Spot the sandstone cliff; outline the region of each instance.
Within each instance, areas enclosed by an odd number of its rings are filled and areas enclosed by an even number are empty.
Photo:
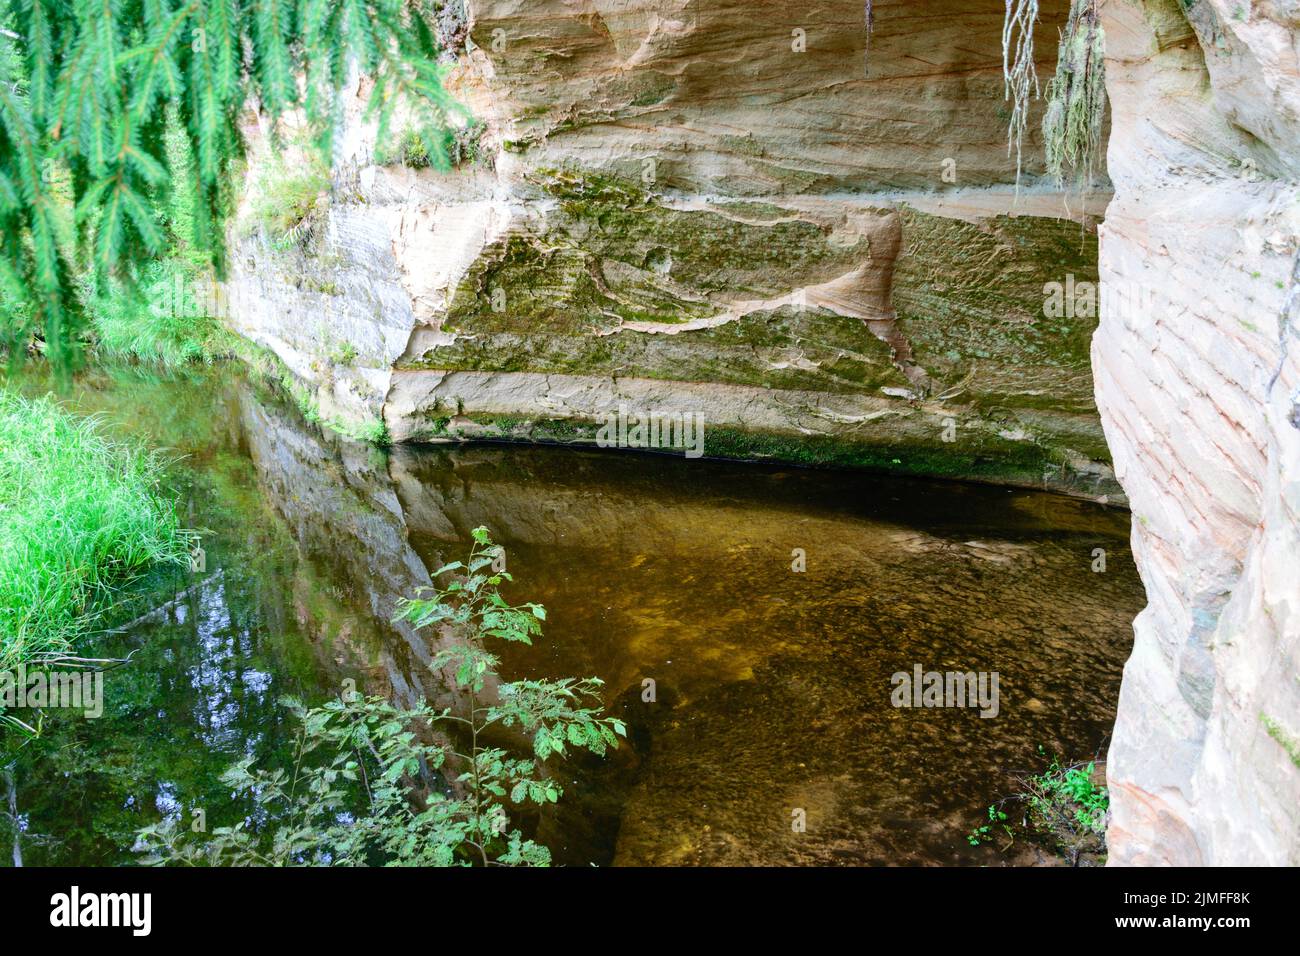
[[[1300,171],[1300,73],[1296,52],[1300,10],[1294,3],[1239,5],[1219,0],[1198,0],[1184,13],[1173,0],[1104,5],[1108,90],[1114,119],[1107,164],[1116,190],[1101,231],[1101,280],[1120,295],[1106,302],[1092,349],[1098,402],[1118,475],[1132,503],[1134,555],[1151,603],[1135,622],[1136,644],[1125,673],[1109,768],[1114,817],[1108,836],[1113,864],[1300,864],[1300,344],[1297,340],[1297,175]]]
[[[1090,301],[1044,310],[1045,284],[1082,288],[1096,280],[1096,220],[1107,194],[1067,199],[1033,184],[1040,150],[1030,142],[1028,178],[1017,196],[1006,142],[999,3],[877,3],[870,37],[856,0],[828,0],[793,9],[774,2],[471,0],[445,30],[458,55],[449,83],[476,118],[463,162],[448,173],[413,167],[361,115],[367,84],[357,79],[330,179],[310,227],[287,244],[246,222],[235,259],[236,327],[280,355],[328,418],[384,424],[395,441],[500,435],[589,442],[604,416],[622,406],[703,414],[709,453],[855,465],[1055,487],[1118,499],[1092,395],[1087,346],[1097,320]],[[1048,2],[1039,31],[1040,70],[1049,74],[1066,3]],[[258,150],[249,195],[279,187],[257,176]]]
[[[1299,8],[1291,1],[1103,0],[1112,127],[1107,168],[1116,192],[1070,203],[1036,185],[1037,144],[1019,197],[1006,151],[1000,44],[1002,3],[877,3],[869,43],[857,0],[790,6],[756,0],[470,0],[448,34],[464,38],[450,82],[481,122],[476,158],[445,174],[392,162],[359,111],[365,84],[358,79],[328,192],[306,241],[276,244],[254,228],[241,239],[233,282],[244,291],[234,324],[283,358],[327,416],[383,422],[395,440],[442,440],[479,435],[581,440],[617,404],[704,412],[716,454],[763,455],[1031,483],[1117,498],[1108,454],[1133,508],[1133,547],[1151,603],[1137,620],[1108,770],[1114,792],[1113,863],[1300,863],[1300,361],[1295,354],[1300,131]],[[1105,210],[1100,236],[1101,326],[1086,308],[1045,315],[1044,284],[1096,280],[1097,239],[1088,223]],[[1044,1],[1038,45],[1041,75],[1049,72],[1066,4]]]

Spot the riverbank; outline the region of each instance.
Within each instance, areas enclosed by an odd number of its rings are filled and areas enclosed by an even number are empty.
[[[110,439],[96,419],[73,416],[50,397],[28,398],[0,388],[0,670],[54,661],[72,652],[116,591],[152,565],[187,562],[190,540],[177,518],[175,504],[161,488],[165,461],[136,442]]]

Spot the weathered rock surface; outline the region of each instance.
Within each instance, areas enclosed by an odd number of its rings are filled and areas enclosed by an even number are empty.
[[[752,0],[469,0],[454,88],[484,124],[478,160],[444,173],[376,162],[376,131],[362,119],[363,81],[354,89],[330,182],[301,236],[287,243],[247,226],[234,260],[232,324],[280,356],[326,420],[384,425],[397,441],[481,436],[590,441],[596,422],[618,407],[703,412],[715,454],[760,455],[1027,482],[1116,497],[1106,445],[1134,512],[1133,549],[1151,602],[1136,622],[1107,773],[1114,794],[1109,857],[1114,864],[1300,864],[1300,308],[1300,74],[1295,3],[1103,2],[1111,115],[1108,170],[1117,194],[1071,205],[1034,185],[1041,150],[1029,141],[1027,182],[1017,199],[1004,139],[999,3],[877,3],[869,45],[858,0],[791,7]],[[1096,280],[1097,237],[1071,217],[1102,212],[1100,327],[1086,307],[1045,314],[1044,283]],[[1064,1],[1041,4],[1040,74],[1049,70]]]
[[[476,159],[446,173],[375,161],[394,151],[363,118],[364,80],[353,89],[326,196],[287,244],[257,226],[251,200],[233,276],[236,328],[275,351],[310,390],[321,417],[373,430],[381,420],[394,440],[443,440],[484,434],[583,441],[619,402],[706,415],[711,453],[768,456],[1036,484],[1118,499],[1092,395],[1087,345],[1097,320],[1082,299],[1055,313],[1044,308],[1046,283],[1095,282],[1095,220],[1107,195],[1067,201],[1027,179],[1018,197],[1005,140],[1000,3],[877,3],[870,43],[858,0],[828,0],[796,9],[769,2],[469,0],[465,27],[469,39],[449,83],[483,123]],[[1065,2],[1044,2],[1038,49],[1047,73]],[[1041,169],[1033,137],[1027,144],[1029,174]]]
[[[1300,11],[1292,4],[1235,5],[1221,0],[1200,0],[1185,14],[1174,0],[1104,4],[1108,88],[1113,114],[1108,166],[1116,191],[1101,232],[1102,319],[1092,347],[1097,396],[1117,473],[1132,503],[1134,553],[1150,602],[1135,623],[1136,643],[1125,673],[1108,772],[1113,794],[1109,861],[1118,864],[1300,864],[1300,331],[1297,188],[1300,184]]]
[[[1041,150],[1028,141],[1028,178],[1017,199],[1005,149],[1000,40],[1002,3],[877,3],[869,45],[858,0],[790,7],[752,0],[469,0],[454,88],[484,124],[478,160],[446,173],[375,162],[382,146],[361,114],[365,83],[354,89],[328,190],[299,237],[285,244],[254,225],[234,256],[235,326],[282,358],[325,419],[384,426],[397,441],[511,436],[583,442],[616,406],[705,413],[712,454],[759,455],[1034,483],[1117,498],[1106,443],[1134,510],[1134,549],[1151,602],[1137,621],[1108,771],[1114,791],[1113,863],[1300,863],[1300,520],[1300,360],[1296,356],[1300,76],[1295,3],[1103,2],[1112,126],[1107,167],[1118,193],[1071,204],[1035,186]],[[1044,311],[1044,284],[1094,281],[1097,237],[1071,217],[1101,214],[1101,327],[1081,299],[1058,315]],[[1037,47],[1046,76],[1066,3],[1044,1]]]

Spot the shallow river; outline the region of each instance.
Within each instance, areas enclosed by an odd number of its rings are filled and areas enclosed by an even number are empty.
[[[389,624],[397,600],[429,582],[428,570],[464,555],[471,529],[482,523],[504,547],[515,582],[509,598],[541,602],[550,612],[542,641],[505,657],[505,677],[597,675],[607,682],[607,703],[629,723],[630,742],[608,759],[571,760],[560,774],[567,791],[558,806],[522,822],[566,864],[902,864],[1034,862],[1029,848],[969,847],[964,836],[1020,770],[1042,769],[1039,750],[1079,759],[1104,748],[1142,594],[1128,551],[1128,513],[1047,493],[682,458],[498,445],[376,450],[324,435],[281,402],[226,369],[171,379],[131,370],[97,371],[82,379],[68,401],[178,458],[172,471],[187,524],[203,532],[206,571],[157,573],[134,588],[131,607],[96,649],[131,661],[106,677],[103,718],[58,717],[18,758],[15,781],[25,863],[128,863],[134,831],[161,816],[204,810],[210,828],[244,815],[216,778],[234,760],[253,754],[265,766],[287,761],[290,727],[276,699],[287,693],[318,701],[353,679],[363,691],[405,701],[445,695],[426,666],[430,651],[424,635]],[[976,707],[895,708],[891,676],[922,670],[997,673],[997,715],[983,718]],[[642,701],[645,680],[654,680],[655,702]]]

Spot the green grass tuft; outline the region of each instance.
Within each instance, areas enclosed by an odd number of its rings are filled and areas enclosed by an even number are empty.
[[[156,562],[184,563],[191,545],[190,535],[180,528],[173,504],[161,494],[162,460],[138,447],[106,439],[98,420],[74,417],[49,397],[33,400],[0,390],[0,669],[11,669],[22,663],[48,662],[65,653],[88,631],[97,612],[109,606],[114,591]]]
[[[1300,740],[1286,732],[1278,721],[1265,714],[1261,714],[1260,718],[1270,737],[1281,746],[1296,767],[1300,769]]]
[[[306,244],[323,221],[329,205],[331,182],[328,168],[316,155],[308,153],[299,163],[292,163],[285,155],[277,152],[268,157],[259,168],[251,208],[251,225],[259,228],[273,248],[283,250]]]
[[[230,353],[232,335],[209,311],[206,292],[210,286],[201,272],[180,260],[168,259],[148,263],[136,288],[114,286],[105,294],[99,294],[87,284],[87,294],[98,354],[113,358],[135,360],[174,367],[193,362],[210,362]]]

